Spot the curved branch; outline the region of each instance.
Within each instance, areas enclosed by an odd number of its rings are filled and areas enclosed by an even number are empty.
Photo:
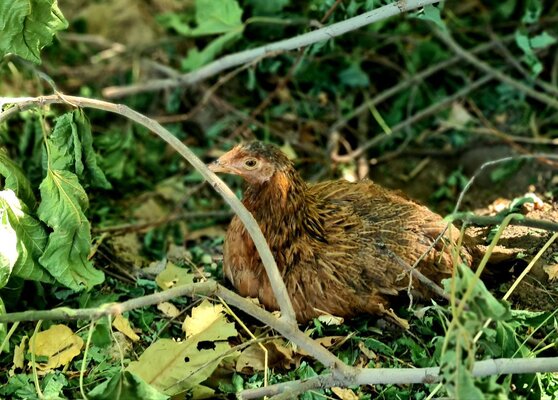
[[[208,78],[230,68],[247,63],[270,54],[297,49],[322,41],[331,39],[362,27],[398,14],[428,5],[437,3],[441,0],[400,0],[349,19],[288,39],[282,40],[252,49],[243,51],[225,56],[198,69],[175,78],[154,80],[141,84],[122,87],[118,86],[108,87],[103,90],[103,96],[110,98],[116,98],[139,93],[190,85]]]
[[[33,98],[0,98],[0,111],[6,103],[16,105],[0,113],[0,123],[18,112],[35,107],[51,104],[65,103],[76,107],[93,108],[119,114],[145,127],[156,134],[173,148],[193,166],[211,185],[223,198],[238,216],[246,228],[256,247],[270,281],[276,299],[281,311],[282,317],[292,324],[296,324],[295,314],[286,288],[269,247],[255,219],[223,181],[211,171],[205,165],[194,153],[177,138],[157,122],[141,114],[122,104],[116,104],[104,101],[60,94]]]

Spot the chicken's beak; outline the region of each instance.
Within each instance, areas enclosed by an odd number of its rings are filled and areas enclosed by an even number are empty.
[[[212,172],[217,173],[230,173],[230,169],[226,167],[227,166],[221,164],[220,160],[216,160],[208,164],[207,165],[207,166]]]

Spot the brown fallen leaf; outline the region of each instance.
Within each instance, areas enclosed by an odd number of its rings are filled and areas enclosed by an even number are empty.
[[[161,311],[164,315],[170,318],[174,318],[180,315],[180,310],[170,302],[164,302],[157,305],[157,309]]]
[[[551,264],[553,265],[548,265],[543,267],[544,271],[547,273],[549,281],[552,281],[558,278],[558,264]]]
[[[287,346],[283,339],[276,339],[263,344],[268,352],[268,368],[276,368],[278,367],[287,369],[296,363],[293,357],[293,349]],[[263,371],[265,366],[264,352],[259,344],[253,344],[243,351],[237,360],[236,365],[236,372],[252,373],[255,371]]]

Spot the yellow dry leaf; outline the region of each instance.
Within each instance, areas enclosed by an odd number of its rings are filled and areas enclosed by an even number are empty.
[[[177,317],[180,313],[180,310],[170,302],[164,302],[157,305],[157,309],[161,311],[164,315],[168,317],[173,318]]]
[[[287,347],[282,339],[278,339],[265,343],[264,345],[268,352],[268,368],[273,368],[277,367],[286,368],[290,367],[295,362],[293,358],[293,352],[292,348]],[[263,371],[265,365],[264,352],[259,344],[254,344],[243,350],[236,362],[236,371],[241,372],[245,369],[252,371]]]
[[[348,388],[332,387],[331,390],[339,399],[344,400],[358,400],[359,398],[352,390]]]
[[[326,325],[333,326],[341,325],[344,321],[345,320],[341,317],[336,316],[328,314],[326,314],[318,316],[318,320]]]
[[[186,326],[189,337],[181,341],[170,339],[160,339],[156,341],[145,350],[137,361],[131,362],[126,370],[138,376],[161,392],[171,396],[191,389],[207,379],[224,359],[238,356],[236,352],[230,352],[231,348],[228,339],[237,335],[234,323],[228,321],[222,310],[223,306],[214,306],[206,299],[202,304],[192,310],[193,317],[188,319]]]
[[[13,376],[15,373],[15,369],[23,369],[24,367],[24,358],[26,346],[26,343],[29,337],[25,336],[22,339],[20,344],[15,346],[14,350],[13,361],[13,365],[9,372],[10,376]]]
[[[224,317],[224,307],[219,304],[215,305],[205,299],[200,305],[192,310],[192,315],[185,318],[182,328],[185,333],[187,338],[202,332],[212,325],[217,320]]]
[[[177,286],[193,283],[194,279],[194,275],[190,273],[187,269],[181,268],[177,266],[171,262],[169,262],[161,273],[158,274],[155,280],[159,287],[164,290]]]
[[[552,265],[548,265],[543,267],[544,270],[547,274],[550,282],[558,278],[558,264],[554,264]]]
[[[114,328],[115,328],[120,332],[127,336],[130,339],[135,342],[139,340],[140,338],[134,331],[131,327],[129,322],[127,318],[126,318],[121,315],[117,315],[114,319],[112,324]]]
[[[44,356],[48,357],[48,361],[44,363],[36,363],[39,370],[47,372],[58,367],[67,365],[71,362],[73,358],[79,355],[84,343],[81,337],[77,336],[68,326],[61,325],[54,325],[45,331],[39,332],[29,340],[29,352],[35,354],[35,356]],[[31,365],[31,360],[28,364]]]

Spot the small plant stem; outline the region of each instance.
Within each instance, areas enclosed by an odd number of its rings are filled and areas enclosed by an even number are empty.
[[[220,301],[227,311],[253,340],[256,341],[257,339],[256,337],[246,325],[233,311],[223,299],[219,297]],[[269,354],[267,349],[261,342],[257,342],[258,346],[260,347],[264,354],[264,387],[268,385],[268,366]]]
[[[501,235],[511,220],[522,215],[518,214],[510,214],[504,218],[486,251],[473,277],[459,303],[453,313],[453,317],[448,327],[442,349],[442,354],[446,353],[451,335],[448,333],[453,331],[459,323],[459,318],[463,312],[464,308],[473,292],[479,279],[481,274],[489,260],[494,248],[498,242]],[[454,291],[455,287],[453,287]]]
[[[542,153],[535,153],[537,154],[523,155],[511,156],[489,161],[484,163],[477,169],[473,175],[469,180],[459,195],[458,199],[454,208],[453,213],[454,214],[458,212],[460,208],[463,201],[465,195],[468,191],[474,182],[483,171],[488,168],[495,165],[502,163],[508,162],[513,160],[532,159],[543,159],[545,158],[558,160],[558,155],[554,154]]]
[[[90,326],[88,330],[88,334],[83,355],[83,359],[81,365],[79,379],[79,384],[80,392],[84,400],[87,400],[88,398],[85,392],[84,385],[84,379],[85,373],[87,366],[87,359],[88,353],[91,343],[93,333],[96,325],[96,321],[91,321]]]
[[[507,300],[511,295],[527,274],[531,271],[532,268],[540,258],[558,237],[558,231],[552,235],[552,236],[538,252],[528,265],[514,282],[503,297],[503,300]],[[474,339],[474,344],[479,340],[483,333],[483,330],[487,328],[493,320],[490,317],[485,323],[480,331],[476,335]]]
[[[34,383],[37,395],[38,395],[39,399],[44,399],[44,396],[40,387],[37,370],[36,361],[36,337],[38,334],[43,321],[39,320],[36,325],[34,331],[33,335],[31,339],[31,345],[32,349],[30,349],[31,354],[31,358],[33,378]]]
[[[11,337],[16,330],[19,325],[19,322],[14,322],[16,323],[13,323],[10,329],[6,335],[6,336],[2,342],[1,346],[0,347],[0,354],[2,353],[7,346]]]

